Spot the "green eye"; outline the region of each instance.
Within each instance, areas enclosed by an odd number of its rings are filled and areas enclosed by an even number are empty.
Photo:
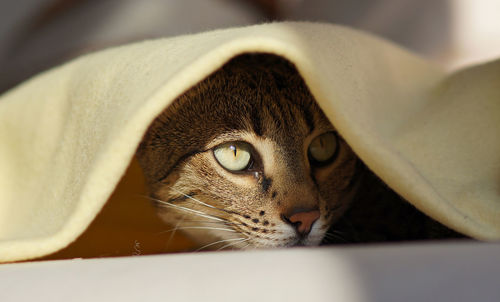
[[[241,171],[247,169],[251,163],[251,147],[249,144],[242,142],[228,142],[230,143],[225,143],[218,146],[212,151],[217,161],[221,166],[230,171],[233,172]]]
[[[308,149],[309,158],[312,164],[318,166],[325,165],[329,163],[336,155],[338,146],[337,137],[334,132],[328,132],[323,134],[322,134],[313,139]]]

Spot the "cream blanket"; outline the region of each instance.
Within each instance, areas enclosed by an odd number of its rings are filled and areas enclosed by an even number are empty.
[[[265,52],[280,55],[295,63],[318,102],[332,122],[365,163],[389,185],[419,209],[451,228],[479,239],[490,240],[500,239],[500,60],[448,75],[428,62],[381,39],[347,28],[324,24],[296,23],[274,23],[145,42],[110,49],[85,56],[37,76],[3,95],[0,100],[0,262],[37,258],[62,249],[82,234],[104,205],[125,171],[149,123],[175,98],[236,55],[247,52]]]

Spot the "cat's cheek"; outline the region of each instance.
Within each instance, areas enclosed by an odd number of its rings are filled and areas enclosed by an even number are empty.
[[[233,173],[225,169],[218,164],[213,158],[207,157],[204,163],[203,163],[210,172],[210,174],[216,176],[211,179],[217,179],[216,183],[224,183],[227,187],[230,183],[234,187],[246,190],[254,188],[257,184],[257,179],[252,174],[238,173]]]
[[[310,232],[307,237],[302,240],[302,244],[306,245],[307,246],[315,246],[319,245],[322,241],[324,237],[326,232],[328,229],[330,224],[328,220],[327,220],[323,217],[322,217],[316,221],[313,225]]]
[[[324,237],[324,233],[322,231],[321,233],[315,234],[310,234],[304,241],[304,245],[309,246],[318,246],[322,242]]]

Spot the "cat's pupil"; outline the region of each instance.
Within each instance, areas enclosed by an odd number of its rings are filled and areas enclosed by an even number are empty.
[[[248,143],[240,142],[228,142],[220,145],[215,148],[213,152],[215,158],[220,165],[224,168],[232,172],[235,172],[245,170],[250,165],[251,161],[251,148]]]

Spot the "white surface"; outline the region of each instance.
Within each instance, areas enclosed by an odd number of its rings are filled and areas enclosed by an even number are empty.
[[[500,301],[500,244],[457,243],[385,245],[381,246],[334,247],[310,249],[300,248],[281,250],[179,254],[117,258],[39,262],[0,265],[0,301],[211,301],[419,301]]]

